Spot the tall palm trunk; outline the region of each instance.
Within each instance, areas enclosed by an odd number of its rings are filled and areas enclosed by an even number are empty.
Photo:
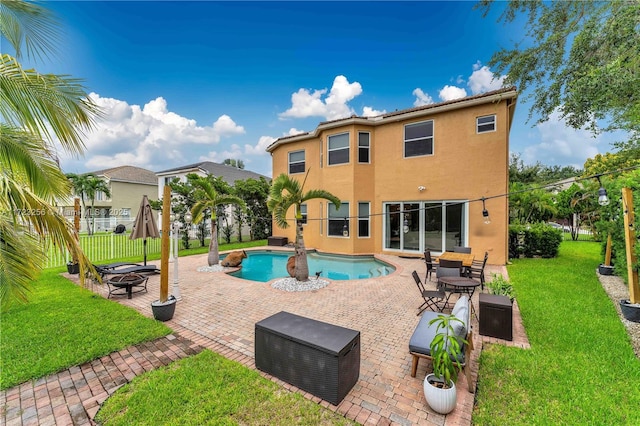
[[[297,281],[303,282],[308,281],[309,277],[309,271],[307,259],[306,250],[303,237],[303,231],[302,224],[296,218],[296,227],[295,260],[295,277]]]
[[[218,265],[219,261],[218,239],[217,224],[216,225],[217,219],[213,217],[211,219],[211,238],[209,247],[208,260],[208,266]]]

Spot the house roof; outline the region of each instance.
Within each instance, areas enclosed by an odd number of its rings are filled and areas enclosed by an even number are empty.
[[[117,167],[106,169],[90,172],[90,173],[100,177],[104,177],[111,181],[115,181],[133,183],[137,183],[157,186],[157,176],[153,171],[138,167],[132,166],[120,166]]]
[[[392,112],[372,117],[356,116],[321,122],[314,131],[279,138],[267,147],[267,152],[271,152],[280,145],[293,142],[317,137],[321,131],[349,124],[360,124],[374,126],[385,124],[391,122],[421,117],[449,110],[465,108],[481,104],[496,102],[505,99],[517,100],[517,92],[514,86],[480,94],[444,102],[436,103]],[[510,113],[512,119],[515,108],[511,108]]]
[[[236,180],[244,180],[250,178],[259,180],[262,177],[268,180],[272,178],[261,174],[227,165],[208,161],[205,161],[160,171],[156,173],[158,176],[201,171],[213,176],[220,177],[229,184],[233,184]]]

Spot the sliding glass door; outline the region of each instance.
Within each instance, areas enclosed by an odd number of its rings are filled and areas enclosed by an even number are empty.
[[[458,245],[466,245],[466,231],[467,227],[466,220],[466,202],[454,201],[424,201],[420,202],[392,202],[383,204],[385,214],[383,222],[384,230],[384,239],[383,243],[384,249],[410,253],[421,253],[425,250],[430,250],[437,253],[452,249]]]

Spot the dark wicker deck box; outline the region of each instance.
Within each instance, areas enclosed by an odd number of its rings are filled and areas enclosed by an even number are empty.
[[[506,296],[481,293],[479,296],[479,331],[481,335],[494,337],[505,340],[512,341],[513,337],[512,312],[512,301]]]
[[[282,311],[255,324],[255,362],[257,368],[333,404],[338,405],[358,380],[360,365],[360,332]]]
[[[272,236],[268,237],[268,246],[286,246],[288,243],[288,239],[287,237],[277,236]]]

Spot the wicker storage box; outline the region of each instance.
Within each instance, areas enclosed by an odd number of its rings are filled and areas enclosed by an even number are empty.
[[[512,327],[512,302],[508,297],[504,296],[481,293],[479,296],[479,331],[481,335],[494,337],[505,340],[512,341],[513,337]]]
[[[282,311],[255,324],[255,362],[257,368],[329,402],[335,405],[339,404],[357,381],[359,376],[360,358],[360,332]]]

